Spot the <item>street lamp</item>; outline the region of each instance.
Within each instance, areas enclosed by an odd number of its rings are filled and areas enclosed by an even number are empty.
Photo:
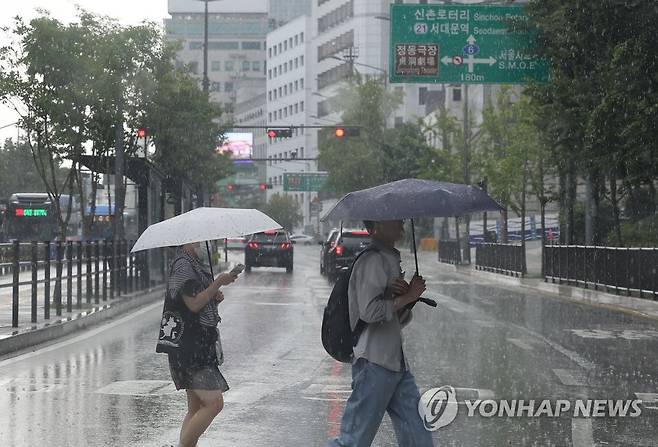
[[[220,0],[196,0],[199,1],[203,1],[205,6],[204,11],[204,34],[203,57],[203,79],[202,83],[204,92],[207,96],[209,92],[208,64],[208,19],[209,15],[208,8],[208,3],[214,1],[222,1]]]

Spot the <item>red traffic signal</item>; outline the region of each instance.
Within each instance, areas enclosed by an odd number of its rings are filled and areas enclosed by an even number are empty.
[[[352,127],[337,127],[334,129],[334,133],[335,137],[339,138],[355,136],[359,136],[360,134],[360,128]]]
[[[229,192],[233,192],[235,189],[235,185],[233,184],[227,184],[227,186],[226,187]]]
[[[137,130],[137,137],[140,138],[145,138],[147,133],[145,128],[141,128]]]
[[[266,132],[269,138],[288,138],[292,137],[292,128],[268,128]]]
[[[264,183],[260,183],[259,185],[259,189],[262,191],[269,189],[272,189],[272,185],[270,184]]]

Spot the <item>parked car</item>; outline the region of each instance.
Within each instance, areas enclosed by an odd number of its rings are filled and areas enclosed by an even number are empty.
[[[356,257],[356,255],[368,246],[371,241],[369,234],[364,230],[343,230],[343,232],[338,234],[335,241],[327,251],[324,263],[324,270],[326,275],[332,280],[336,278],[341,271],[348,269]]]
[[[315,243],[315,238],[312,236],[299,233],[301,234],[296,234],[290,235],[290,239],[293,243],[298,244],[307,245],[311,245]]]
[[[245,247],[245,268],[246,272],[250,272],[253,267],[284,267],[289,274],[293,271],[293,245],[287,232],[283,230],[276,230],[257,233],[251,236]]]
[[[337,238],[340,231],[339,229],[333,228],[329,233],[325,241],[320,242],[321,247],[320,260],[320,272],[323,276],[326,274],[325,264],[326,264],[327,255],[328,251],[332,248]]]

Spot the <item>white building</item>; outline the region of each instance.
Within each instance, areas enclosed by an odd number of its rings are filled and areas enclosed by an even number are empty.
[[[390,18],[389,7],[393,0],[369,0],[365,1],[345,0],[320,0],[313,3],[312,17],[317,23],[317,32],[314,38],[317,56],[315,94],[317,117],[325,122],[339,120],[340,116],[331,109],[329,99],[336,94],[339,85],[352,74],[352,69],[362,75],[381,79],[388,89],[400,91],[404,94],[404,101],[391,117],[391,126],[424,117],[426,113],[426,105],[431,91],[443,91],[442,84],[388,84],[389,62]],[[350,67],[350,60],[354,64]]]
[[[268,30],[267,7],[267,0],[224,0],[209,2],[208,47],[208,74],[211,97],[214,101],[222,104],[230,117],[236,102],[236,91],[241,85],[255,79],[263,79],[265,75],[265,38]],[[204,10],[204,2],[195,0],[168,0],[168,11],[172,18],[164,20],[167,40],[180,42],[181,48],[177,55],[177,65],[187,65],[201,80],[203,76]]]
[[[311,19],[303,15],[267,34],[267,125],[273,127],[307,126],[314,120],[309,116],[316,112],[308,107],[311,101],[311,89],[308,83],[313,77],[313,46],[309,40],[313,33]],[[274,138],[269,140],[267,152],[267,182],[274,187],[268,191],[268,199],[275,193],[289,194],[298,203],[304,217],[303,227],[314,224],[311,217],[311,202],[318,194],[314,192],[283,192],[284,173],[315,172],[317,164],[313,159],[317,158],[317,130],[295,128],[291,138]],[[280,159],[297,158],[301,160],[289,161]]]
[[[277,28],[302,15],[310,16],[311,12],[311,5],[314,0],[268,0],[268,16],[271,28],[273,29]]]

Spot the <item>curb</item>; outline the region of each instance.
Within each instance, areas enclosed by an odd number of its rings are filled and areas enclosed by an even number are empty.
[[[69,335],[74,332],[82,330],[125,313],[136,308],[142,307],[162,299],[165,288],[161,286],[140,292],[133,293],[116,302],[95,307],[90,310],[82,312],[72,316],[34,326],[28,329],[21,330],[5,338],[0,341],[0,356],[18,351],[46,342]],[[142,294],[144,298],[136,298]]]
[[[163,298],[164,286],[158,286],[147,290],[132,293],[112,303],[96,306],[86,311],[67,317],[45,323],[36,324],[26,329],[19,329],[11,334],[0,339],[0,357],[72,334],[126,313],[137,308],[143,307]],[[220,262],[216,267],[218,272],[226,271],[232,266],[231,262]],[[135,299],[139,296],[144,298]]]
[[[439,263],[439,268],[448,272],[477,277],[508,286],[522,287],[526,289],[554,295],[559,299],[575,303],[588,305],[594,307],[602,308],[644,318],[658,321],[658,302],[650,299],[619,295],[588,289],[560,284],[548,283],[539,278],[522,278],[504,275],[485,271],[477,270],[470,266],[458,266]]]

